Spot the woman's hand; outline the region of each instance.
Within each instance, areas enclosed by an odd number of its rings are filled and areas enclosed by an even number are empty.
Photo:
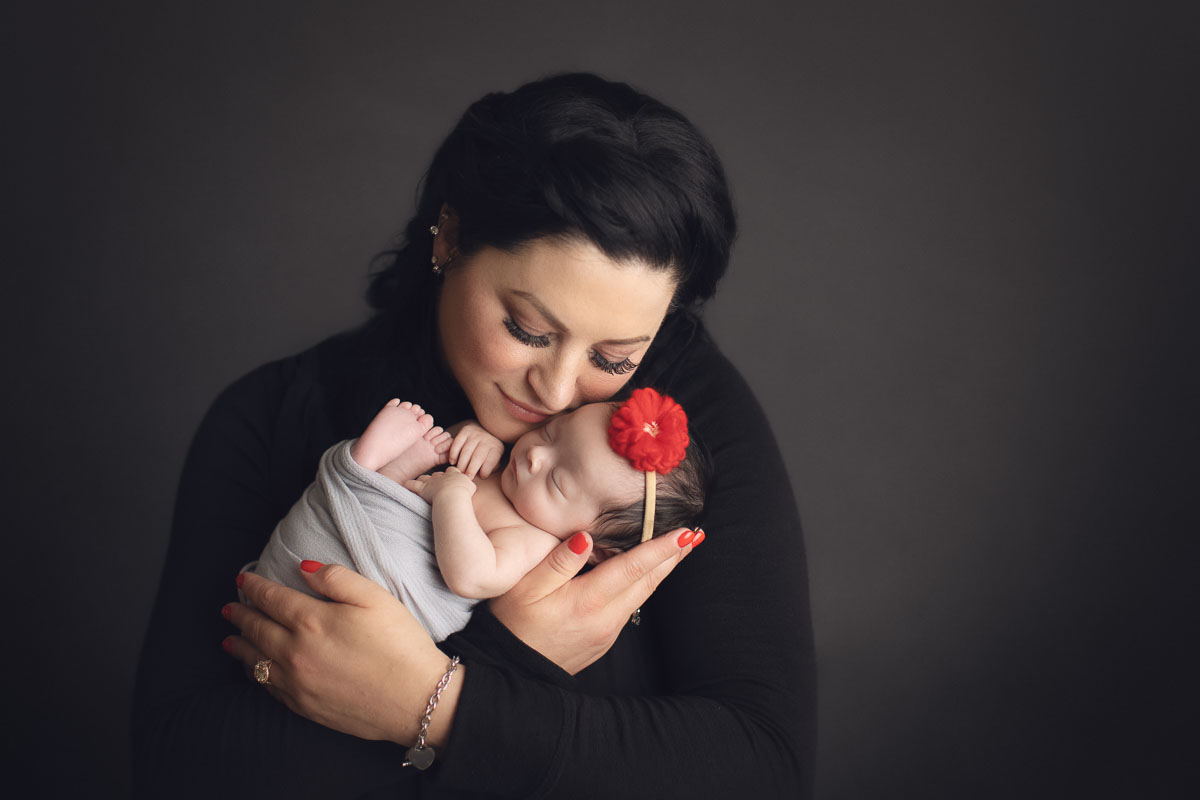
[[[628,551],[608,558],[585,575],[574,577],[588,560],[592,546],[591,536],[583,532],[562,543],[506,593],[489,601],[490,610],[515,636],[572,675],[585,668],[607,652],[634,611],[638,609],[679,562],[703,540],[704,533],[680,529],[640,544]]]
[[[242,575],[241,588],[251,605],[231,603],[222,612],[242,633],[226,639],[226,650],[250,667],[263,658],[272,659],[266,690],[295,712],[319,724],[363,739],[388,740],[407,746],[415,742],[428,699],[446,669],[448,660],[402,603],[377,584],[343,566],[304,561],[301,570],[313,589],[337,602],[324,602],[248,572]],[[461,666],[441,696],[426,741],[435,747],[446,742],[465,671]]]

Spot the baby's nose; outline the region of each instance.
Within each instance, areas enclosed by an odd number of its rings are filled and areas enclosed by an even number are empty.
[[[547,454],[544,447],[538,446],[529,448],[528,455],[529,470],[531,474],[536,474],[542,469],[547,461]]]

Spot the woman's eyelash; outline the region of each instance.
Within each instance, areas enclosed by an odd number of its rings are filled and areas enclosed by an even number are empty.
[[[521,327],[510,316],[503,319],[504,326],[513,338],[525,345],[537,348],[544,348],[550,346],[551,342],[550,336],[533,334]],[[611,375],[622,375],[627,374],[637,368],[638,364],[626,358],[618,362],[610,361],[599,353],[593,350],[588,356],[594,366]]]
[[[503,321],[504,326],[515,339],[525,345],[537,348],[543,348],[550,346],[550,337],[546,335],[536,335],[527,331],[514,322],[511,317],[506,317]]]
[[[605,372],[612,375],[623,375],[632,371],[638,367],[638,364],[633,362],[628,358],[618,362],[610,361],[594,350],[589,357],[594,365]]]

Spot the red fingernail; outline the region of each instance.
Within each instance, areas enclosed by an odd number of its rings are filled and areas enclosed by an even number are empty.
[[[692,541],[694,536],[696,535],[694,531],[688,530],[679,536],[677,543],[680,548],[684,547]]]
[[[696,535],[692,543],[693,548],[697,547],[703,542],[706,537],[705,533],[701,531],[696,534]]]
[[[302,560],[300,566],[302,570],[308,573],[314,573],[320,569],[323,565],[322,562],[311,560]]]
[[[221,608],[221,612],[222,616],[227,620],[231,619],[231,604],[227,604]]]
[[[569,541],[569,548],[576,554],[581,554],[586,551],[588,544],[587,534],[581,531],[576,533]]]
[[[236,585],[238,588],[242,587],[244,580],[244,573],[240,573],[236,576],[235,581]]]
[[[231,637],[226,637],[221,643],[222,649],[227,653],[232,653],[232,641]]]

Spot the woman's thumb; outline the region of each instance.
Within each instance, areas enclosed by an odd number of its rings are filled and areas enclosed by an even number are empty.
[[[580,531],[554,548],[547,557],[522,578],[513,589],[527,602],[534,602],[552,593],[563,586],[579,572],[587,562],[592,549],[593,541],[588,533]]]

